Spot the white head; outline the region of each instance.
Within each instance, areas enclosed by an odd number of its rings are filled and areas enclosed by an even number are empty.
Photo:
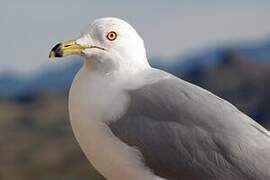
[[[94,21],[87,29],[78,39],[69,41],[65,43],[60,43],[55,46],[50,53],[50,57],[62,57],[75,54],[84,56],[87,64],[91,64],[91,67],[95,70],[107,73],[127,71],[132,73],[146,68],[150,67],[146,57],[146,54],[143,41],[134,29],[126,22],[120,19],[114,18],[102,18]]]

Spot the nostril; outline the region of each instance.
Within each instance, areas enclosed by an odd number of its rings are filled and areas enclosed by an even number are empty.
[[[72,45],[66,45],[63,47],[70,47]]]

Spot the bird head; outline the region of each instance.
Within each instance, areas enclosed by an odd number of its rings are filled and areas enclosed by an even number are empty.
[[[107,72],[126,70],[131,71],[135,71],[149,66],[147,59],[143,41],[133,27],[126,22],[120,19],[116,18],[102,18],[94,21],[87,29],[79,38],[60,43],[53,47],[49,55],[50,58],[60,58],[71,55],[79,55],[85,58],[86,63],[90,63],[93,68]]]

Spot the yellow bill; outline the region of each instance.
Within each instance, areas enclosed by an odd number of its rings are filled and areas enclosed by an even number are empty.
[[[49,54],[49,58],[54,58],[58,57],[59,58],[71,55],[82,55],[84,49],[85,50],[86,48],[90,48],[89,46],[85,45],[81,45],[76,42],[76,40],[70,40],[66,42],[59,43],[53,47]]]

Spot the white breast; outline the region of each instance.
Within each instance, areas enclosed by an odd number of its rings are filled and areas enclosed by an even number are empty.
[[[165,180],[156,176],[143,165],[141,154],[135,149],[125,144],[115,137],[105,123],[107,121],[115,119],[125,113],[127,106],[128,108],[129,99],[117,86],[108,81],[104,78],[96,76],[87,69],[86,68],[82,68],[75,78],[70,91],[69,100],[69,110],[72,127],[76,138],[87,157],[90,161],[101,174],[109,180]]]

